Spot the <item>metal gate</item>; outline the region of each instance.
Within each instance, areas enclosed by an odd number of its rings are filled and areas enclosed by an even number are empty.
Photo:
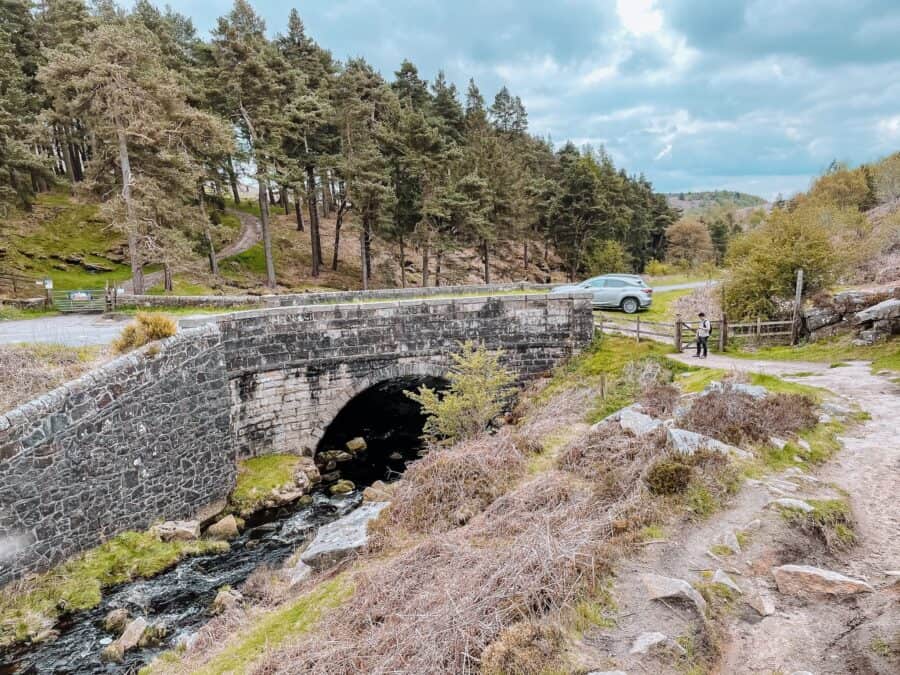
[[[65,291],[51,291],[53,305],[59,312],[104,312],[107,308],[107,291],[104,287],[99,289],[89,289]]]

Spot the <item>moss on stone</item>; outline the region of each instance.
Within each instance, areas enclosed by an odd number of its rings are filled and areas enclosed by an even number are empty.
[[[228,501],[236,512],[246,514],[251,513],[262,507],[275,490],[295,487],[295,474],[301,458],[295,455],[273,454],[239,461],[236,485]]]

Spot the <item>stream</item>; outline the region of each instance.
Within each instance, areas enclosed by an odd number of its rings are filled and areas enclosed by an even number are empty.
[[[314,538],[318,528],[351,512],[362,503],[362,489],[375,481],[399,479],[407,463],[417,458],[422,447],[420,437],[423,419],[401,392],[410,382],[391,381],[375,387],[354,400],[336,417],[319,448],[339,448],[354,435],[366,438],[369,448],[339,468],[340,477],[353,481],[358,488],[347,495],[331,496],[325,483],[312,495],[312,503],[262,511],[249,518],[242,534],[231,542],[228,552],[188,558],[153,578],[126,583],[104,590],[102,601],[96,608],[67,615],[57,623],[58,638],[35,645],[20,645],[0,653],[0,675],[35,675],[80,673],[135,673],[163,651],[177,646],[211,618],[209,609],[220,587],[227,585],[237,588],[260,566],[280,567],[302,544]],[[150,624],[161,622],[168,627],[168,635],[159,646],[130,650],[121,663],[106,663],[99,658],[104,647],[116,637],[103,628],[104,617],[113,609],[126,607],[131,617],[144,616]]]

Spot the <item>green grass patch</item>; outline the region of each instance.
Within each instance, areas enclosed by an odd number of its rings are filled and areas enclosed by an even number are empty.
[[[173,288],[172,295],[181,296],[213,295],[217,294],[214,289],[206,285],[194,282],[184,277],[176,276],[173,280]],[[145,294],[152,295],[166,295],[164,284],[160,283],[147,290]]]
[[[27,580],[11,591],[8,587],[0,596],[0,645],[26,640],[34,636],[41,630],[46,619],[55,621],[62,612],[88,609],[99,605],[104,588],[141,578],[153,577],[188,556],[222,552],[228,548],[228,543],[208,540],[161,542],[150,532],[124,532],[97,547],[83,553],[43,574]]]
[[[774,393],[803,395],[807,396],[820,403],[829,392],[825,389],[802,384],[788,381],[776,376],[758,373],[750,373],[749,378],[751,384],[764,387]]]
[[[640,531],[639,535],[642,541],[647,541],[660,540],[665,538],[665,531],[662,525],[656,523],[652,523],[643,527]]]
[[[228,646],[204,667],[196,672],[200,675],[218,675],[222,673],[250,672],[252,664],[266,652],[277,648],[287,640],[298,636],[311,630],[328,611],[336,609],[350,598],[355,589],[345,574],[318,585],[309,593],[275,611],[263,615],[244,633],[229,639]],[[152,665],[140,672],[145,673],[157,672]]]
[[[810,512],[805,512],[798,509],[782,508],[781,513],[787,522],[808,533],[816,535],[823,540],[831,550],[847,550],[856,543],[856,537],[851,509],[848,503],[842,499],[812,500],[807,500],[814,510]]]
[[[710,551],[717,556],[722,557],[728,557],[734,553],[731,548],[723,544],[716,544],[710,548]]]
[[[718,498],[710,491],[708,487],[698,482],[692,482],[688,487],[684,495],[687,508],[696,518],[701,519],[708,518],[720,508],[721,504]]]
[[[301,458],[295,455],[280,455],[276,454],[247,459],[239,462],[236,485],[229,499],[233,508],[244,515],[258,510],[274,490],[295,485],[295,473]]]
[[[648,309],[641,312],[640,317],[643,320],[663,322],[668,321],[674,322],[674,311],[673,304],[678,298],[683,297],[692,293],[694,289],[682,289],[680,290],[654,292],[652,298],[652,304]]]
[[[0,306],[0,321],[7,320],[24,320],[59,315],[58,311],[52,308],[46,309],[21,309],[17,307],[7,306]]]
[[[683,374],[683,375],[675,381],[684,393],[698,393],[702,391],[710,384],[715,381],[721,381],[727,374],[725,370],[719,369],[697,368]]]

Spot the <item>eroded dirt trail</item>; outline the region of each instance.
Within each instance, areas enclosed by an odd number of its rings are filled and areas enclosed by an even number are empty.
[[[817,675],[890,672],[900,654],[885,656],[885,650],[900,649],[900,584],[889,572],[900,569],[900,389],[886,377],[872,375],[868,363],[857,362],[837,368],[815,363],[752,361],[713,356],[699,365],[727,370],[763,373],[792,379],[791,375],[802,374],[796,381],[833,391],[837,407],[861,407],[872,418],[850,428],[842,438],[843,448],[821,468],[793,469],[758,480],[748,480],[729,508],[698,524],[667,534],[665,542],[649,542],[638,556],[622,562],[613,591],[619,614],[617,627],[593,642],[587,635],[581,648],[585,663],[629,672],[683,672],[687,657],[673,640],[679,637],[690,649],[703,649],[702,640],[684,642],[683,636],[704,634],[698,612],[688,603],[651,600],[644,578],[651,573],[702,584],[713,570],[724,570],[741,589],[738,602],[720,621],[715,639],[721,652],[719,672],[761,674],[807,672]],[[847,496],[857,522],[858,545],[843,553],[832,553],[789,526],[770,502],[777,498],[832,499]],[[869,582],[876,591],[843,599],[829,598],[803,599],[779,593],[771,568],[786,564],[814,565]],[[642,654],[631,653],[638,637],[657,632],[669,637],[667,645]],[[718,556],[712,551],[736,532],[745,543],[738,554]],[[697,361],[684,354],[677,359],[697,366]],[[765,613],[752,609],[768,603]]]

